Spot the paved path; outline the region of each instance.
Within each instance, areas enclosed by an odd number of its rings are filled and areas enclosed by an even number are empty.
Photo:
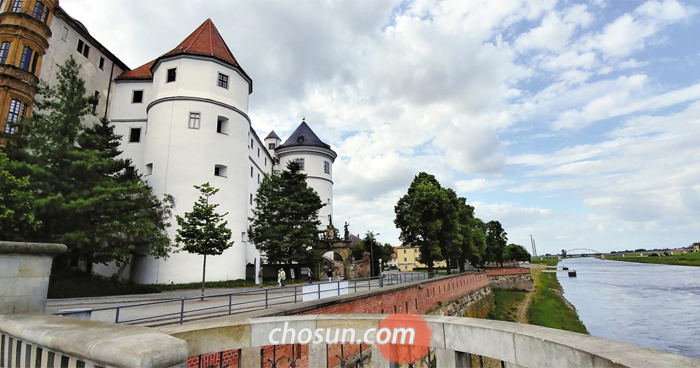
[[[264,308],[270,306],[302,302],[303,298],[303,287],[308,284],[296,284],[284,288],[270,287],[261,289],[257,288],[216,289],[206,291],[204,300],[199,299],[201,290],[187,290],[149,294],[88,298],[48,300],[46,314],[52,314],[64,310],[88,308],[93,309],[91,320],[110,322],[117,320],[121,323],[141,324],[151,326],[164,324],[179,323],[180,315],[184,311],[184,321],[231,314],[236,314]],[[379,288],[379,280],[375,279],[370,281],[366,280],[355,283],[350,279],[348,292],[352,293],[356,291]],[[313,283],[314,286],[329,283]],[[386,280],[384,285],[390,285]]]

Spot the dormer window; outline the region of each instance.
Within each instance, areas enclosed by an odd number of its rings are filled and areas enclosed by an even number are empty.
[[[274,143],[269,143],[268,145],[269,149],[274,149],[276,148],[276,144]]]
[[[304,141],[304,136],[299,136],[297,139],[297,143],[303,143]]]

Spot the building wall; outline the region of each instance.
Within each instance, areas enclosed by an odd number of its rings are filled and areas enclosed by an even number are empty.
[[[416,268],[426,268],[428,266],[418,261],[420,255],[420,251],[418,247],[397,247],[397,259],[399,270],[404,271],[412,271]],[[444,261],[435,262],[433,267],[446,267],[446,261],[442,260]]]
[[[71,56],[80,66],[79,76],[84,80],[87,95],[93,95],[99,91],[99,101],[94,114],[88,114],[84,119],[85,125],[92,125],[98,122],[103,117],[107,116],[106,111],[108,104],[107,98],[114,86],[113,79],[125,70],[107,55],[100,51],[101,46],[91,41],[90,37],[84,35],[85,31],[74,28],[67,19],[65,13],[57,12],[50,27],[53,35],[50,40],[49,46],[44,57],[43,66],[41,70],[40,79],[47,82],[51,85],[56,85],[58,71]],[[87,57],[77,51],[79,40],[91,48]],[[103,68],[99,68],[101,59],[104,60]]]

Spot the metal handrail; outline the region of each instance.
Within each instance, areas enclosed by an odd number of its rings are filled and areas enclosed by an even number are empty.
[[[419,272],[385,274],[381,276],[357,279],[322,282],[289,286],[247,290],[199,296],[174,298],[149,302],[88,309],[90,312],[115,311],[114,323],[140,323],[148,321],[155,322],[174,319],[178,319],[180,324],[184,323],[185,317],[210,315],[214,314],[219,315],[243,313],[251,310],[266,309],[277,300],[291,298],[293,293],[293,301],[284,302],[284,304],[302,302],[305,295],[317,294],[319,300],[322,294],[335,291],[341,296],[341,290],[357,292],[358,286],[365,287],[370,291],[374,285],[374,288],[401,284],[440,276]],[[123,310],[169,303],[180,303],[180,308],[179,312],[162,313],[151,316],[128,319],[120,318],[120,314]],[[228,297],[228,303],[200,308],[186,310],[185,305],[187,301],[221,298]],[[249,296],[252,295],[262,295],[261,299],[247,300],[234,302],[234,296]],[[337,284],[336,288],[322,290],[322,285]],[[304,292],[304,288],[310,285],[316,285],[316,290]],[[70,315],[70,311],[52,313],[56,315]],[[264,306],[244,306],[248,304],[264,303]],[[348,281],[348,286],[339,286],[342,281]],[[222,310],[217,313],[213,310]],[[234,312],[234,306],[238,311]]]

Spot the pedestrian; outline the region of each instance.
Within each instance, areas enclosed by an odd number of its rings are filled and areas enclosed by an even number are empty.
[[[263,267],[261,266],[258,271],[258,276],[259,288],[262,288],[263,286]]]
[[[329,283],[330,282],[332,281],[333,273],[332,269],[330,268],[328,268],[326,274],[328,278]]]
[[[285,272],[281,267],[280,271],[281,277],[280,275],[281,281],[280,286],[283,287],[285,286],[286,274]]]
[[[312,279],[313,273],[310,267],[308,270],[308,284],[312,284]]]
[[[282,285],[282,273],[283,271],[281,267],[278,271],[278,275],[277,273],[278,279],[278,286],[281,287]]]

